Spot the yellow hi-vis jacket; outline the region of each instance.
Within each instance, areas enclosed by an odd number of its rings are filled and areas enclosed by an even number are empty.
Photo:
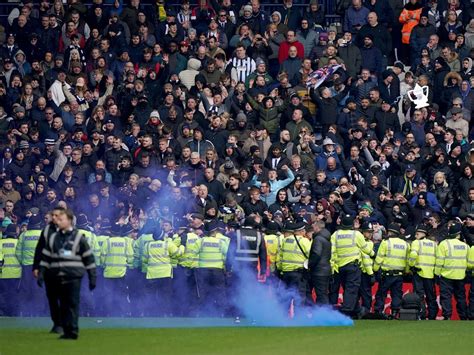
[[[361,271],[366,274],[370,276],[374,274],[373,269],[373,260],[368,254],[362,253]],[[368,243],[369,248],[373,250],[373,242],[369,240],[367,240],[367,245]]]
[[[198,268],[207,268],[224,269],[228,248],[228,244],[226,240],[218,235],[221,233],[218,233],[212,236],[205,236],[200,239],[198,239],[197,244],[199,248],[199,254]]]
[[[18,240],[14,238],[6,238],[0,240],[0,263],[3,259],[3,265],[0,269],[0,279],[14,279],[21,278],[22,272],[21,265],[17,258],[15,253]]]
[[[279,258],[279,252],[281,248],[283,241],[283,235],[279,234],[267,234],[269,235],[264,235],[264,239],[266,244],[267,256],[267,257],[269,264],[269,271],[274,272],[276,268],[277,259]]]
[[[127,237],[111,237],[102,245],[101,256],[101,263],[104,268],[104,278],[122,278],[126,275],[127,268],[131,268],[133,264],[133,253],[132,240]]]
[[[358,231],[347,229],[342,229],[335,232],[331,235],[331,259],[330,261],[333,273],[338,272],[339,268],[340,268],[355,261],[360,261],[362,257],[361,254],[366,254],[370,257],[374,255],[374,251],[367,242],[364,237],[363,234]]]
[[[380,268],[383,271],[393,271],[408,272],[408,264],[409,246],[405,241],[400,238],[388,238],[390,239],[383,240],[380,244],[375,261],[373,270],[377,272]]]
[[[411,244],[409,258],[409,266],[417,269],[417,274],[423,278],[432,279],[434,276],[434,270],[436,259],[436,245],[434,241],[425,238],[418,240],[414,240]]]
[[[284,238],[279,254],[279,257],[277,261],[277,269],[283,272],[289,272],[299,270],[304,268],[304,264],[308,259],[311,247],[311,242],[306,238],[299,236],[289,235]],[[301,249],[297,244],[296,237],[301,247]],[[303,254],[302,249],[304,252]]]
[[[24,266],[29,266],[33,265],[35,252],[38,241],[41,235],[41,229],[32,229],[24,232],[20,234],[16,249],[16,255],[19,262]]]
[[[184,248],[185,247],[177,247],[169,237],[162,240],[151,241],[146,244],[145,249],[143,263],[144,268],[146,271],[146,279],[168,278],[173,276],[173,269],[171,261],[171,257],[182,253]]]
[[[462,280],[465,278],[466,274],[469,246],[458,239],[444,239],[438,246],[436,254],[435,275],[444,277],[445,278],[453,280]]]

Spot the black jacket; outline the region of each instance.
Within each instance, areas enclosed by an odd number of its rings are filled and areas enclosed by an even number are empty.
[[[74,228],[72,231],[54,231],[45,233],[44,246],[40,259],[39,267],[42,274],[46,274],[51,277],[63,276],[66,279],[74,279],[81,278],[87,270],[90,282],[95,284],[96,276],[96,268],[92,251],[89,246],[83,233]],[[64,253],[59,251],[64,249]],[[65,254],[69,251],[69,255]]]
[[[330,263],[331,255],[331,251],[330,232],[326,229],[322,229],[316,236],[313,240],[310,252],[308,265],[312,275],[317,276],[331,276],[331,267]]]
[[[374,121],[376,124],[375,131],[378,139],[382,141],[384,136],[387,128],[391,128],[395,132],[400,132],[400,124],[398,116],[394,113],[390,111],[386,112],[380,109],[375,114]]]
[[[318,108],[317,112],[318,120],[321,124],[326,125],[335,124],[337,120],[338,105],[339,101],[343,99],[347,94],[349,90],[349,86],[345,86],[347,87],[340,93],[330,98],[322,98],[317,91],[313,88],[310,89],[310,96],[313,101],[317,104]]]

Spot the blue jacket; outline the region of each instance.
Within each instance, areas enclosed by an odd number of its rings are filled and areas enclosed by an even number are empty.
[[[288,169],[287,174],[287,178],[283,180],[279,180],[269,181],[270,187],[270,193],[265,196],[261,195],[261,199],[265,201],[269,207],[271,205],[276,202],[276,196],[279,190],[287,186],[292,183],[295,177],[291,169]],[[261,182],[257,180],[257,175],[254,175],[251,181],[250,185],[252,185],[260,188]]]
[[[359,10],[355,10],[353,6],[350,6],[346,11],[343,27],[344,31],[349,31],[356,34],[357,30],[353,27],[357,25],[364,26],[367,22],[367,17],[370,11],[366,7],[362,6]]]
[[[441,207],[437,199],[435,194],[430,192],[426,192],[427,199],[427,203],[430,208],[437,213],[441,211]],[[418,194],[416,195],[414,195],[410,201],[410,204],[414,207],[416,204],[418,200]]]
[[[337,166],[340,167],[341,165],[340,159],[335,151],[334,151],[330,154],[329,154],[325,152],[322,153],[317,156],[315,161],[316,167],[319,170],[326,170],[327,168],[327,162],[328,158],[332,157],[336,159]]]

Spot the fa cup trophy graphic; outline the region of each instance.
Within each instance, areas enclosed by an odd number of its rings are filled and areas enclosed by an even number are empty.
[[[409,99],[416,105],[416,109],[421,109],[421,108],[429,106],[428,100],[428,96],[429,90],[428,86],[424,86],[422,87],[418,84],[416,84],[415,88],[407,93]]]

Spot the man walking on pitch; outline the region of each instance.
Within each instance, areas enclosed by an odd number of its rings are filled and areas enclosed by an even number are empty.
[[[49,235],[45,235],[45,244],[41,254],[40,269],[37,283],[42,287],[45,278],[49,279],[49,284],[51,288],[51,292],[56,292],[59,298],[61,322],[65,333],[59,339],[77,339],[79,330],[78,327],[78,320],[80,297],[80,286],[83,275],[87,271],[89,279],[89,289],[92,290],[96,287],[96,268],[93,253],[86,240],[84,235],[79,233],[77,229],[73,227],[73,221],[74,215],[69,209],[59,212],[56,218],[56,224],[57,228],[55,232]]]

